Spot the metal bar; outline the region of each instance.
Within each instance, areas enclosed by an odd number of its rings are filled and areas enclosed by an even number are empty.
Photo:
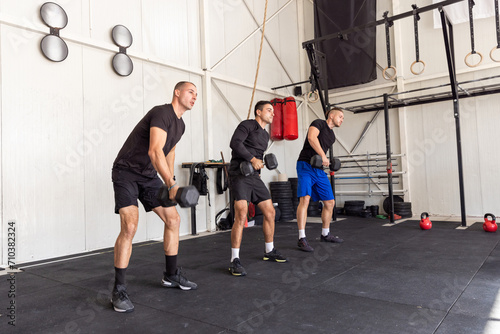
[[[443,34],[447,59],[450,82],[453,98],[454,115],[456,130],[457,154],[457,158],[459,177],[459,186],[461,210],[461,219],[463,227],[467,226],[466,219],[465,196],[464,184],[463,167],[461,141],[459,103],[459,96],[457,87],[455,62],[453,40],[453,27],[449,21],[444,11],[441,7],[439,10],[441,17]]]
[[[366,165],[360,165],[346,166],[342,166],[342,169],[347,168],[374,168],[385,167],[385,165],[373,164],[370,164]],[[393,164],[393,166],[398,166],[398,164]]]
[[[354,177],[338,177],[334,178],[337,180],[350,179],[371,179],[376,178],[380,179],[389,177],[386,175],[384,176],[380,175],[382,176],[370,177],[372,176],[368,176],[358,177],[360,176]]]
[[[337,158],[348,157],[364,156],[368,155],[366,153],[364,154],[349,155],[337,156],[336,156]],[[368,153],[369,156],[376,155],[384,155],[387,153],[385,152],[378,152],[376,153]]]
[[[375,111],[383,109],[383,102],[376,103],[372,103],[363,105],[347,107],[343,106],[344,105],[350,103],[369,100],[372,99],[383,98],[383,94],[381,95],[373,96],[351,100],[343,101],[331,105],[347,110],[358,108],[366,108],[366,106],[372,106],[376,104],[380,104],[380,108],[376,109],[371,109],[367,111]],[[427,90],[445,87],[450,85],[450,82],[445,84],[437,85],[428,87],[420,88],[406,91],[398,92],[390,94],[390,97],[399,95],[404,94],[408,94],[417,92]],[[444,93],[435,93],[437,94],[432,94],[418,97],[414,97],[405,99],[401,99],[397,100],[402,104],[396,105],[390,105],[390,109],[398,108],[402,105],[407,106],[406,101],[410,99],[418,99],[422,100],[427,97],[439,95]],[[470,80],[459,82],[458,81],[458,85],[462,85],[500,78],[500,74],[495,76],[492,76]],[[498,85],[489,85],[485,87],[495,87]],[[474,96],[473,93],[468,94],[469,95]],[[452,97],[448,97],[447,99],[452,99]],[[468,96],[461,96],[462,98]]]
[[[373,181],[371,182],[350,182],[342,183],[344,182],[338,183],[337,184],[338,186],[342,186],[357,185],[369,185],[373,183],[377,184],[378,185],[387,185],[390,183],[386,182],[377,181]],[[393,182],[393,184],[399,184],[399,182]]]
[[[390,134],[389,112],[388,103],[388,94],[384,94],[384,110],[385,130],[386,144],[387,170],[388,182],[389,198],[390,210],[389,214],[390,222],[394,224],[394,203],[393,198],[392,175],[392,166],[391,157]]]
[[[351,151],[352,152],[354,152],[358,147],[360,145],[366,134],[371,127],[378,116],[380,112],[379,110],[366,125],[360,137]]]
[[[323,109],[323,114],[326,114],[327,106],[326,108],[325,98],[323,95],[321,91],[321,86],[318,73],[318,69],[316,65],[315,58],[315,51],[312,45],[309,45],[306,49],[311,67],[311,72],[313,76],[314,81],[318,90],[321,104]]]
[[[288,72],[286,68],[282,62],[279,56],[268,39],[264,34],[264,38],[266,41],[271,50],[280,64],[282,68],[288,77],[290,81],[294,81],[292,79],[292,77]],[[255,17],[255,16],[251,10],[250,9],[246,1],[243,1],[243,2],[247,9],[249,14],[250,14],[254,21],[257,26],[262,30],[260,24]]]
[[[387,21],[384,19],[380,19],[382,20],[373,21],[363,25],[358,26],[348,29],[317,38],[302,43],[304,49],[308,45],[324,41],[335,38],[342,38],[340,37],[354,32],[358,32],[370,27],[377,26],[383,24]],[[459,2],[464,0],[447,0],[438,3],[419,8],[416,11],[417,14],[432,10],[455,3]],[[414,15],[415,11],[412,10],[407,12],[386,18],[390,21],[395,21],[404,18],[409,17]]]
[[[286,85],[270,88],[273,90],[276,90],[282,88],[284,88],[297,85],[307,83],[311,83],[311,80],[304,80],[306,81],[296,82],[298,83],[293,83]]]
[[[389,104],[388,108],[391,109],[421,105],[433,103],[443,102],[453,100],[453,96],[448,92],[449,96],[433,98],[426,99],[422,99],[418,101],[411,102],[407,102],[407,100],[403,103],[399,103]],[[487,90],[483,90],[476,92],[469,90],[469,95],[462,92],[458,93],[459,98],[463,99],[487,95],[496,94],[500,93],[500,87],[496,88]],[[383,109],[383,107],[378,105],[368,108],[364,108],[364,106],[362,110],[351,111],[356,107],[342,107],[342,109],[348,110],[356,114],[377,111]],[[355,108],[361,108],[360,106]]]
[[[214,87],[229,108],[233,113],[240,123],[241,121],[242,123],[242,118],[241,118],[228,100],[218,86],[214,80],[212,80],[213,87]]]
[[[347,160],[343,159],[338,159],[342,162],[340,163],[349,163],[354,162],[358,163],[358,162],[377,161],[386,161],[386,158],[378,157],[374,158],[358,159]],[[402,155],[403,154],[392,155],[392,152],[391,155],[391,160],[398,160],[394,157],[401,157]]]
[[[257,28],[244,39],[230,51],[218,61],[210,68],[210,71],[212,71],[216,68],[231,55],[244,44],[255,34],[259,31],[261,31],[262,27],[263,24],[260,24],[258,28]],[[273,19],[284,9],[293,1],[289,0],[288,2],[283,5],[280,9],[272,15],[266,20],[266,24],[270,22]]]
[[[344,173],[340,172],[336,172],[336,175],[340,175],[345,176],[350,175],[348,176],[369,175],[373,175],[371,176],[376,177],[383,176],[379,174],[384,172],[384,176],[387,177],[386,172],[387,171],[381,172],[374,171],[368,172],[364,172],[360,171],[358,172],[348,172]],[[398,172],[393,172],[392,174],[394,178],[394,175],[401,175],[406,174],[406,172],[400,171]]]
[[[375,195],[379,194],[380,195],[387,196],[387,191],[385,190],[374,190],[370,191],[366,190],[367,191],[339,191],[338,194],[341,195],[361,195],[366,194],[371,195]],[[395,189],[397,190],[393,190],[393,192],[401,193],[405,193],[407,191],[404,189]]]

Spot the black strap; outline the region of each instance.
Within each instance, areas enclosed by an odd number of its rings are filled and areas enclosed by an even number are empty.
[[[227,177],[223,170],[223,167],[218,167],[217,170],[216,182],[217,192],[218,194],[222,194],[227,190],[228,186]],[[222,183],[222,178],[224,179],[224,183]]]
[[[414,20],[414,28],[415,42],[416,62],[419,62],[419,46],[418,27],[418,22],[420,19],[420,17],[417,11],[418,8],[416,4],[412,4]]]
[[[195,171],[195,169],[202,163],[198,163],[196,164],[192,164],[190,170],[190,172],[189,185],[193,185],[193,178]]]
[[[389,28],[393,25],[393,22],[388,19],[388,11],[387,11],[385,12],[384,12],[383,16],[385,20],[385,29],[386,39],[387,59],[387,63],[388,63],[387,67],[391,67],[391,63],[390,44],[390,32]]]
[[[204,169],[203,163],[197,163],[191,165],[190,172],[189,185],[193,185],[193,177],[195,173],[196,168],[198,168],[200,174],[202,173],[202,169],[206,176],[206,172]],[[210,195],[210,194],[207,186],[207,195],[209,206],[211,206]],[[208,177],[207,178],[208,180]]]
[[[474,43],[474,32],[473,13],[473,6],[475,5],[474,0],[468,0],[469,8],[469,17],[470,29],[471,47],[471,54],[475,54],[476,53]]]
[[[499,15],[498,0],[494,0],[495,4],[495,10],[496,28],[497,46],[497,48],[500,48],[500,25],[499,20],[500,22]]]

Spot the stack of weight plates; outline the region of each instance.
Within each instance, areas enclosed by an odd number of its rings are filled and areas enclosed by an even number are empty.
[[[383,202],[383,208],[387,215],[390,211],[390,199],[388,196]],[[404,202],[404,200],[403,198],[399,196],[394,196],[393,194],[393,200],[394,204],[398,202]],[[394,205],[394,209],[396,206],[397,205]]]
[[[297,192],[298,178],[290,178],[288,179],[291,184],[292,194],[292,202],[294,210],[294,217],[296,217],[296,213],[299,202],[299,200],[297,196]]]
[[[345,201],[344,206],[344,211],[346,215],[351,216],[361,216],[364,209],[364,207],[365,201],[353,200],[351,201]]]
[[[310,201],[309,204],[307,211],[308,218],[309,217],[321,217],[322,207],[321,203],[318,201],[316,202]]]
[[[288,181],[280,181],[276,182],[270,182],[270,190],[273,203],[277,203],[281,213],[280,221],[286,221],[291,220],[295,218],[295,214],[293,205],[292,200],[292,192],[291,183]]]
[[[411,202],[394,202],[394,210],[395,214],[399,215],[403,218],[407,218],[412,217],[412,213]]]

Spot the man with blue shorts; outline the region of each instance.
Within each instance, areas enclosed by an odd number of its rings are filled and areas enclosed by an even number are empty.
[[[322,217],[322,231],[320,241],[325,242],[341,243],[344,240],[330,234],[330,224],[333,212],[335,202],[331,185],[326,173],[320,168],[315,168],[311,166],[310,161],[313,156],[317,154],[321,156],[323,162],[322,166],[329,166],[330,162],[325,154],[335,141],[334,127],[340,127],[343,121],[344,116],[342,110],[338,108],[333,108],[326,114],[326,120],[318,119],[312,122],[309,128],[302,150],[299,155],[296,167],[298,179],[297,195],[299,198],[299,204],[297,210],[297,222],[299,233],[298,248],[309,253],[315,250],[310,246],[306,238],[305,229],[307,217],[307,211],[310,201],[323,201]]]

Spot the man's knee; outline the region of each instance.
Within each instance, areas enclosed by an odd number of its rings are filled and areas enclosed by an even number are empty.
[[[323,204],[324,208],[328,210],[333,210],[334,204],[334,200],[327,200],[329,201],[324,201]]]
[[[179,229],[181,220],[179,215],[177,214],[173,215],[168,215],[164,221],[165,225],[168,229]]]
[[[261,210],[263,214],[264,218],[274,221],[275,217],[275,211],[274,207],[271,202],[271,204],[269,205],[267,205],[262,209]]]

